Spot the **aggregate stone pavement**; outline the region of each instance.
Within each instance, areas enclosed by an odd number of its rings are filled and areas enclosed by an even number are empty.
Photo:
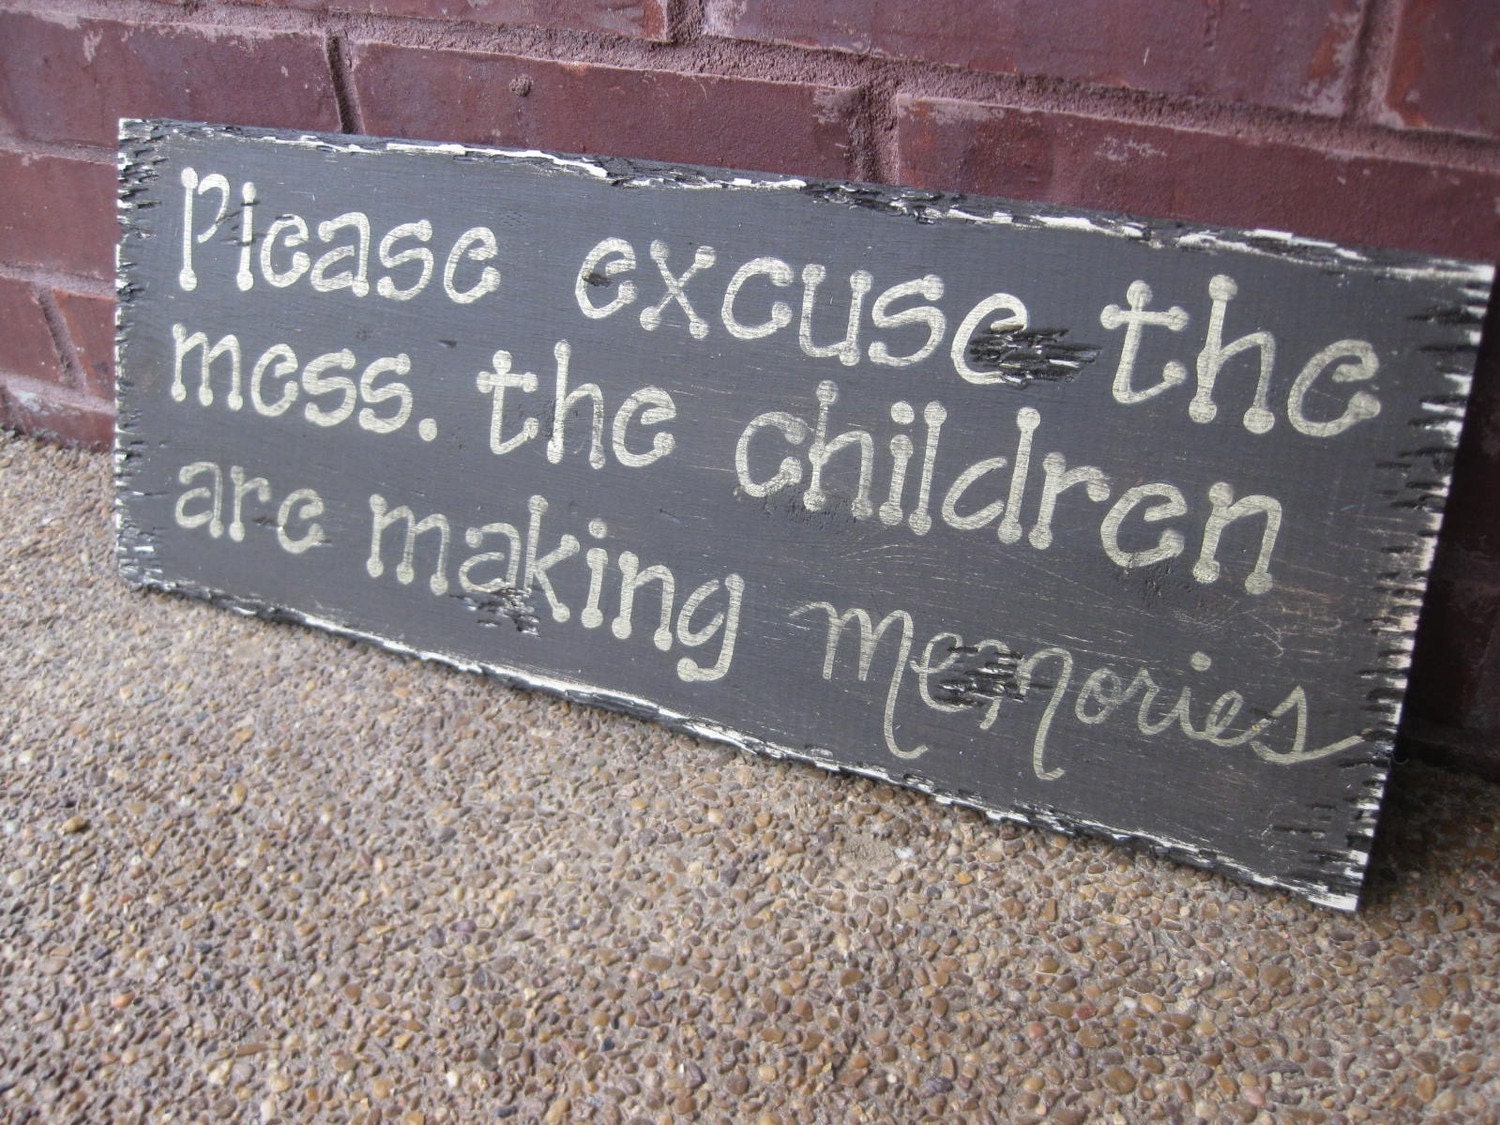
[[[0,1120],[662,1121],[1316,1121],[1495,1120],[1500,1114],[1500,786],[1412,764],[1395,774],[1364,912],[1350,917],[1111,845],[1000,824],[882,784],[770,761],[316,632],[128,588],[114,573],[107,459],[0,436]]]

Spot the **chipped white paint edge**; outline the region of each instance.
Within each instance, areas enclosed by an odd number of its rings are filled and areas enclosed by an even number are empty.
[[[861,766],[842,763],[826,751],[811,746],[802,752],[752,739],[713,724],[689,723],[681,728],[708,740],[731,743],[740,749],[770,757],[796,760],[832,772],[872,778],[899,788],[915,790],[944,806],[952,805],[976,810],[992,821],[1005,821],[1073,836],[1082,834],[1121,845],[1142,845],[1166,858],[1264,887],[1289,891],[1315,904],[1347,912],[1358,910],[1360,893],[1341,893],[1305,880],[1270,878],[1216,851],[1144,829],[1119,827],[1071,814],[1057,814],[1035,808],[1005,809],[973,796],[946,791],[922,777],[871,765]],[[1344,874],[1361,887],[1369,855],[1351,848],[1345,852],[1352,870]],[[1359,802],[1361,811],[1378,811],[1380,802]]]
[[[116,174],[116,207],[123,233],[114,246],[114,288],[115,292],[113,358],[115,373],[122,371],[122,349],[129,284],[127,274],[130,264],[124,260],[125,238],[132,221],[131,213],[137,209],[124,175],[133,163],[125,148],[126,143],[148,142],[156,125],[144,119],[120,118],[117,124]],[[124,497],[127,480],[128,454],[125,441],[127,429],[122,423],[120,380],[115,378],[115,423],[111,455],[113,496],[111,517],[115,533],[116,564],[126,581],[139,581],[144,560],[156,552],[144,533],[129,520]]]
[[[128,127],[175,127],[188,134],[227,135],[243,140],[330,152],[373,155],[388,152],[421,156],[478,157],[546,167],[628,188],[657,187],[679,190],[773,191],[804,192],[820,188],[834,203],[842,190],[853,200],[871,189],[885,196],[877,209],[926,221],[944,219],[974,224],[1073,232],[1134,240],[1156,249],[1170,247],[1276,258],[1324,270],[1330,255],[1349,271],[1377,271],[1400,279],[1492,286],[1495,274],[1494,264],[1405,251],[1378,251],[1379,256],[1335,242],[1266,228],[1241,232],[1161,219],[1165,231],[1158,231],[1151,220],[1108,215],[1050,204],[1022,205],[1016,210],[970,211],[962,205],[963,196],[888,185],[831,180],[823,181],[628,158],[608,158],[634,170],[628,175],[608,168],[606,158],[583,155],[564,155],[535,149],[393,139],[349,140],[339,134],[301,133],[167,120],[126,118],[119,121],[122,140]]]
[[[1494,279],[1493,264],[1414,252],[1389,252],[1392,260],[1383,261],[1358,250],[1338,243],[1299,236],[1276,230],[1245,231],[1242,237],[1229,232],[1204,229],[1188,229],[1169,240],[1169,244],[1193,250],[1222,251],[1287,260],[1324,269],[1324,262],[1299,258],[1297,254],[1306,252],[1332,254],[1352,269],[1376,270],[1385,275],[1403,280],[1490,286]],[[1259,239],[1272,245],[1257,245],[1250,239]],[[1410,264],[1397,264],[1400,258],[1408,259]]]
[[[1141,845],[1165,858],[1263,887],[1289,891],[1316,904],[1351,913],[1358,909],[1360,893],[1339,893],[1314,882],[1266,876],[1212,849],[1139,828],[1124,828],[1068,813],[1057,813],[1035,808],[1006,809],[986,803],[974,796],[947,792],[923,778],[878,767],[847,765],[829,757],[824,759],[816,747],[803,752],[764,745],[741,747],[762,754],[773,748],[775,757],[791,757],[833,772],[869,777],[900,788],[917,790],[940,804],[970,808],[995,821],[1005,821],[1048,830],[1067,836],[1085,835],[1121,845]],[[1354,870],[1348,876],[1357,886],[1362,884],[1369,854],[1351,848],[1344,852]],[[1379,810],[1379,801],[1358,803],[1362,810]],[[704,736],[718,741],[734,741],[711,733]]]
[[[586,157],[575,158],[533,149],[512,149],[497,147],[468,146],[451,143],[437,144],[401,141],[385,141],[381,150],[428,156],[482,156],[508,159],[517,162],[549,164],[561,170],[584,175],[601,180],[609,179],[608,171]]]
[[[934,214],[957,221],[981,225],[1005,226],[1019,229],[1034,226],[1049,230],[1089,233],[1137,241],[1153,246],[1160,244],[1152,237],[1150,227],[1144,222],[1125,218],[1111,219],[1102,216],[1079,213],[1040,214],[995,210],[986,214],[967,210],[957,204],[941,209],[931,209]],[[1066,208],[1057,208],[1061,212],[1066,212]]]
[[[1435,509],[1423,506],[1421,530],[1404,534],[1399,542],[1387,545],[1400,551],[1391,555],[1394,578],[1385,587],[1377,615],[1367,623],[1368,632],[1378,640],[1376,667],[1367,674],[1369,709],[1390,729],[1376,740],[1392,751],[1405,709],[1417,628],[1429,586],[1444,517],[1442,502]],[[1385,273],[1403,280],[1438,282],[1464,289],[1469,299],[1461,305],[1477,322],[1484,317],[1495,268],[1489,265],[1435,259],[1428,269],[1386,266]],[[1449,387],[1448,394],[1422,400],[1423,417],[1411,421],[1434,434],[1450,454],[1456,452],[1471,398],[1473,375],[1470,371],[1441,371]],[[1352,797],[1350,832],[1361,831],[1372,840],[1392,773],[1389,758],[1375,770],[1360,796]],[[1323,891],[1303,891],[1310,899],[1341,909],[1356,910],[1368,870],[1369,852],[1351,846],[1342,853],[1346,858],[1346,874],[1357,888],[1347,907],[1333,900]],[[1452,489],[1452,465],[1425,489],[1428,495],[1445,502]],[[1391,465],[1403,493],[1412,480],[1411,469]],[[1477,328],[1464,334],[1471,346],[1477,348],[1481,333]],[[1420,591],[1414,599],[1407,591],[1412,587]]]

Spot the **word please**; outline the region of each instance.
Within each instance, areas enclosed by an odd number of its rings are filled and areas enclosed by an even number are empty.
[[[370,219],[364,212],[351,210],[319,221],[313,227],[301,214],[280,214],[260,230],[256,214],[261,200],[254,182],[241,182],[237,209],[232,206],[232,186],[221,172],[201,176],[192,166],[182,169],[183,217],[178,285],[184,291],[195,291],[199,283],[195,259],[198,246],[212,242],[237,213],[235,284],[240,291],[251,291],[258,279],[275,288],[287,288],[305,280],[316,293],[346,291],[359,298],[371,293],[395,301],[408,301],[422,293],[433,279],[438,259],[428,244],[434,239],[434,227],[426,218],[391,225],[376,243]],[[441,287],[444,294],[455,304],[469,304],[500,288],[500,270],[487,264],[500,254],[495,234],[488,226],[473,226],[454,237],[442,259]],[[370,284],[372,251],[385,273]],[[212,211],[198,207],[199,196],[209,196],[214,204]],[[314,259],[303,247],[312,247],[319,255]]]

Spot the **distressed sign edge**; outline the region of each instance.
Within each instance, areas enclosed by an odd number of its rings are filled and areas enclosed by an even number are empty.
[[[139,290],[127,251],[136,233],[135,198],[155,176],[153,148],[168,135],[200,136],[348,154],[413,156],[521,164],[605,182],[618,189],[793,191],[833,205],[867,208],[926,224],[948,222],[1082,232],[1093,236],[1128,239],[1154,249],[1270,256],[1329,274],[1368,273],[1387,277],[1430,280],[1452,286],[1467,299],[1431,312],[1432,320],[1467,331],[1467,353],[1477,352],[1479,331],[1495,273],[1489,264],[1397,251],[1358,248],[1271,231],[1238,231],[1171,220],[1149,220],[991,198],[660,163],[616,157],[569,156],[533,150],[374,138],[156,120],[124,119],[120,122],[119,203],[122,232],[117,251],[115,510],[118,564],[123,578],[134,586],[190,596],[241,613],[306,625],[510,684],[657,722],[668,728],[772,758],[789,758],[835,772],[871,777],[1003,820],[1104,838],[1259,885],[1290,891],[1320,905],[1351,912],[1359,907],[1405,696],[1417,624],[1430,573],[1472,381],[1472,359],[1455,371],[1444,366],[1453,350],[1432,357],[1432,382],[1447,382],[1450,392],[1423,399],[1425,414],[1408,424],[1436,432],[1446,466],[1437,474],[1408,462],[1387,462],[1378,468],[1393,476],[1392,505],[1419,513],[1421,526],[1379,544],[1393,564],[1377,586],[1381,612],[1362,623],[1375,641],[1379,666],[1358,672],[1368,685],[1363,709],[1374,717],[1366,738],[1371,778],[1345,800],[1353,810],[1343,852],[1324,852],[1329,867],[1310,878],[1262,873],[1219,852],[1138,828],[1124,829],[1046,806],[989,799],[938,785],[915,772],[846,763],[816,745],[795,749],[617,691],[442,652],[418,649],[366,629],[152,573],[150,536],[132,523],[126,510],[132,422],[123,391],[131,384],[121,348],[130,328],[131,297]]]

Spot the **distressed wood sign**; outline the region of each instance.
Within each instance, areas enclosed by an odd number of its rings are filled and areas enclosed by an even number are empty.
[[[120,561],[128,580],[351,635],[768,753],[885,778],[994,815],[1126,840],[1344,909],[1358,902],[1491,276],[1489,268],[1256,233],[1208,230],[969,198],[601,159],[153,122],[123,125],[117,476]]]

